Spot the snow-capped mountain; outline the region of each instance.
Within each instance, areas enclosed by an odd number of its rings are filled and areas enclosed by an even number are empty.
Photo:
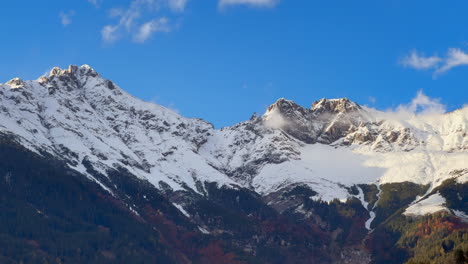
[[[173,190],[189,189],[200,193],[200,182],[215,182],[222,185],[248,187],[264,196],[292,184],[304,183],[310,185],[322,200],[351,198],[347,188],[355,184],[403,182],[408,181],[420,184],[431,184],[433,188],[453,175],[453,171],[468,169],[468,108],[441,115],[399,117],[362,106],[347,99],[322,99],[315,102],[308,109],[288,100],[280,99],[269,107],[263,116],[254,116],[245,122],[219,130],[203,120],[185,118],[167,108],[140,100],[128,94],[111,81],[104,78],[88,65],[79,67],[71,66],[67,69],[54,68],[49,75],[33,81],[26,81],[16,78],[0,86],[0,132],[15,136],[20,143],[37,153],[46,152],[66,161],[70,167],[87,175],[112,193],[111,188],[91,174],[84,164],[90,164],[94,170],[106,176],[107,170],[124,168],[137,177],[146,179],[157,187],[168,186]],[[464,173],[459,179],[463,183],[468,176]]]
[[[15,78],[0,85],[0,218],[0,247],[11,251],[5,253],[0,249],[0,262],[49,263],[362,263],[401,263],[410,259],[417,261],[429,246],[434,254],[430,257],[443,263],[454,258],[456,249],[461,251],[468,241],[463,240],[468,227],[468,107],[444,114],[417,114],[405,112],[383,112],[360,105],[347,99],[320,99],[307,108],[285,99],[280,99],[269,107],[264,114],[220,130],[202,119],[186,118],[167,108],[135,98],[88,66],[52,69],[48,75],[30,82]],[[433,242],[415,243],[418,239],[426,239]],[[439,250],[441,243],[445,253]]]

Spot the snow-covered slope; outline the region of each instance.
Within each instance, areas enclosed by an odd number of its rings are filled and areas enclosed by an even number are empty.
[[[345,199],[351,197],[347,187],[360,183],[381,183],[409,181],[436,186],[446,178],[457,177],[463,182],[467,180],[452,172],[468,168],[468,108],[441,115],[400,117],[363,107],[346,99],[322,99],[313,103],[310,109],[298,105],[291,101],[280,99],[268,108],[263,116],[253,116],[250,120],[219,130],[203,120],[185,118],[166,108],[134,98],[110,81],[103,78],[93,69],[85,65],[80,67],[71,66],[67,69],[54,68],[49,75],[34,81],[23,81],[17,78],[0,85],[0,133],[14,135],[20,143],[39,153],[46,152],[66,161],[71,167],[98,181],[86,168],[90,167],[106,176],[109,170],[124,168],[139,178],[146,179],[157,187],[178,190],[190,189],[203,194],[203,182],[213,182],[228,186],[244,186],[265,195],[292,184],[303,183],[312,187],[321,199],[330,200],[334,198]],[[106,182],[99,182],[106,189]]]
[[[212,125],[201,120],[185,118],[164,107],[142,101],[129,95],[109,80],[104,79],[88,66],[84,65],[80,67],[72,66],[64,70],[54,68],[48,77],[42,77],[36,81],[23,81],[16,79],[0,86],[0,130],[19,136],[19,140],[31,149],[38,152],[45,151],[67,161],[70,166],[92,177],[86,171],[83,161],[90,162],[94,169],[106,175],[106,170],[124,168],[138,177],[147,179],[159,188],[161,180],[175,190],[186,188],[196,189],[197,181],[213,181],[225,184],[236,184],[230,178],[208,165],[203,156],[197,154],[199,147],[204,144],[212,131]]]

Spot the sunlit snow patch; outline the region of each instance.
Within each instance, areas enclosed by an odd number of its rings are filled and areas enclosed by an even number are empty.
[[[405,211],[404,214],[408,216],[423,216],[429,214],[431,214],[442,211],[448,211],[448,209],[444,206],[445,202],[445,198],[443,197],[438,193],[436,193],[423,200],[417,202],[408,207]]]

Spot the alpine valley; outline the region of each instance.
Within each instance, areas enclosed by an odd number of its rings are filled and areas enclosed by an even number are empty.
[[[346,99],[320,99],[307,108],[285,99],[280,99],[271,105],[262,116],[253,115],[248,121],[220,129],[203,120],[186,118],[167,108],[135,98],[84,64],[66,69],[55,68],[47,75],[31,82],[16,78],[0,85],[0,263],[468,263],[468,107],[444,114],[406,114],[377,111]]]

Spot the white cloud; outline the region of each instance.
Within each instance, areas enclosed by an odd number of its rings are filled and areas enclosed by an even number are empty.
[[[219,0],[219,6],[222,7],[237,5],[244,5],[258,7],[273,7],[277,5],[280,1],[281,0]]]
[[[169,32],[170,28],[168,24],[168,19],[164,17],[158,19],[154,19],[145,23],[140,26],[138,32],[134,37],[134,41],[141,43],[145,42],[153,33],[158,32]]]
[[[273,112],[269,112],[265,113],[265,125],[271,128],[280,129],[287,125],[287,120],[283,118],[283,116],[277,111],[271,111]]]
[[[417,92],[416,96],[412,99],[410,103],[406,104],[401,104],[394,109],[386,110],[383,114],[384,119],[392,120],[405,120],[410,119],[416,116],[428,116],[446,113],[446,106],[440,102],[440,99],[436,98],[431,98],[424,94],[422,90]]]
[[[68,12],[59,11],[59,16],[61,20],[61,24],[65,27],[72,23],[71,17],[75,14],[74,10],[72,10]]]
[[[417,114],[441,114],[446,112],[446,106],[440,103],[440,99],[435,98],[431,98],[424,94],[422,90],[418,90],[416,97],[412,99],[411,103],[404,105],[400,105],[397,109],[397,111],[410,113]]]
[[[187,3],[187,0],[168,0],[168,4],[171,10],[179,12],[184,11],[185,7]]]
[[[288,124],[288,121],[284,118],[279,109],[276,106],[272,108],[268,108],[264,115],[263,115],[265,119],[265,125],[269,127],[277,129],[281,129],[282,128]]]
[[[369,96],[368,98],[369,102],[374,103],[376,102],[376,98],[372,96]]]
[[[403,58],[400,62],[403,66],[419,70],[425,70],[434,69],[434,78],[438,75],[448,71],[454,68],[459,66],[468,65],[468,54],[460,49],[456,48],[449,48],[447,54],[443,57],[435,56],[426,57],[422,55],[416,51],[412,51],[410,54]]]
[[[101,31],[101,34],[104,41],[109,42],[113,42],[117,40],[118,38],[117,32],[118,28],[118,26],[114,26],[108,25],[106,27],[105,25]]]
[[[108,25],[104,26],[101,32],[102,37],[104,41],[109,42],[113,42],[119,39],[123,35],[121,31],[131,32],[134,26],[136,19],[140,17],[141,12],[144,8],[153,3],[153,1],[149,0],[133,0],[127,10],[119,9],[114,8],[109,11],[111,17],[118,17],[119,19],[118,23],[114,25]]]
[[[165,16],[161,16],[154,18],[154,13],[157,12],[161,12],[167,9],[173,12],[182,12],[185,8],[186,4],[188,0],[132,0],[129,7],[127,9],[113,8],[108,11],[111,18],[117,18],[118,22],[113,25],[107,25],[102,28],[101,33],[102,39],[106,42],[110,43],[116,41],[122,37],[130,35],[135,42],[141,43],[147,40],[155,32],[170,32],[169,19]],[[149,16],[153,16],[151,20],[143,23],[139,21]]]
[[[442,59],[440,57],[436,56],[426,57],[422,55],[418,54],[418,52],[412,50],[411,54],[408,55],[401,60],[401,64],[406,67],[411,68],[413,68],[419,70],[423,70],[433,68],[437,66],[440,63]]]
[[[447,71],[455,67],[461,66],[464,65],[468,65],[468,54],[459,49],[455,48],[452,48],[448,50],[447,55],[444,61],[444,64],[438,69],[437,69],[436,73],[442,73]]]

